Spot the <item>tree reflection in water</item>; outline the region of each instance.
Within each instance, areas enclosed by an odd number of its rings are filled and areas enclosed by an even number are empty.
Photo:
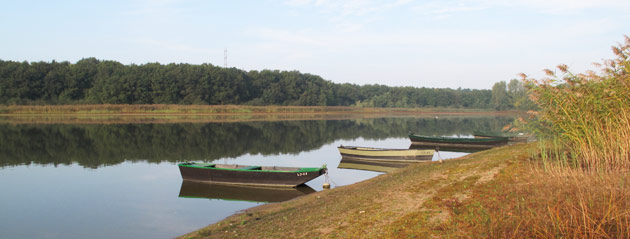
[[[247,154],[273,155],[290,153],[294,154],[319,148],[323,145],[342,139],[349,140],[361,137],[365,139],[384,139],[394,137],[406,138],[408,132],[424,135],[442,136],[447,135],[471,135],[474,130],[483,131],[497,131],[512,121],[512,117],[493,117],[457,118],[383,118],[340,120],[311,120],[259,122],[213,123],[134,124],[44,124],[0,124],[0,167],[35,164],[50,165],[67,165],[76,163],[84,167],[93,168],[121,163],[126,161],[169,162],[198,161],[210,161],[222,158],[232,158]]]

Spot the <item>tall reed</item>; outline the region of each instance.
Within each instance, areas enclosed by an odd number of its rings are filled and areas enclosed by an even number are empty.
[[[591,71],[581,74],[572,74],[566,65],[558,65],[557,71],[545,70],[548,76],[539,80],[528,78],[522,73],[523,78],[530,91],[530,98],[537,106],[539,110],[530,112],[533,120],[527,125],[540,138],[538,155],[541,159],[542,170],[538,171],[530,185],[529,193],[521,193],[536,203],[528,204],[526,212],[521,215],[520,232],[524,237],[553,238],[630,238],[630,64],[630,38],[625,35],[625,42],[612,48],[617,58],[601,63],[602,72],[596,73]]]
[[[551,70],[545,70],[548,77],[541,80],[529,79],[523,73],[522,76],[530,89],[530,97],[539,107],[539,112],[533,112],[537,118],[535,122],[529,126],[544,139],[555,139],[562,146],[557,148],[561,153],[556,152],[555,160],[562,161],[561,164],[593,172],[617,171],[630,169],[630,38],[626,36],[624,43],[612,48],[617,59],[604,61],[602,73],[588,72],[584,74],[574,74],[569,71],[566,65],[558,65],[559,74]]]

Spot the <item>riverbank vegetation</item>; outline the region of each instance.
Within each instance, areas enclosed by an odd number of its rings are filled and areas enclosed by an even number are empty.
[[[396,87],[381,85],[362,85],[334,83],[315,75],[293,71],[264,70],[260,71],[245,71],[234,68],[226,68],[210,65],[172,64],[164,65],[157,63],[123,65],[119,62],[86,58],[75,63],[63,62],[28,62],[0,61],[0,104],[9,105],[55,105],[78,104],[155,104],[216,105],[345,106],[401,108],[464,108],[509,110],[514,109],[525,109],[529,106],[521,102],[528,99],[523,97],[524,87],[518,80],[513,80],[508,84],[501,82],[490,90],[436,88]]]
[[[626,43],[612,48],[617,58],[604,62],[603,75],[592,72],[581,74],[574,74],[570,72],[566,65],[559,65],[556,72],[548,69],[544,71],[550,76],[542,80],[528,79],[524,74],[523,77],[532,89],[531,97],[541,110],[534,112],[536,119],[529,127],[554,147],[549,154],[544,154],[545,158],[558,162],[562,167],[595,172],[618,171],[625,171],[630,170],[630,38],[626,37]]]
[[[546,237],[587,238],[630,238],[630,40],[626,35],[624,43],[612,48],[616,58],[604,62],[601,73],[589,72],[577,74],[571,73],[566,65],[558,65],[557,71],[545,70],[549,77],[539,80],[531,79],[523,75],[524,79],[531,88],[531,97],[540,110],[532,113],[535,117],[528,127],[540,137],[539,152],[541,163],[540,167],[547,177],[551,178],[557,183],[541,186],[566,192],[551,200],[542,201],[547,205],[547,209],[533,212],[544,216],[533,223],[533,228]]]

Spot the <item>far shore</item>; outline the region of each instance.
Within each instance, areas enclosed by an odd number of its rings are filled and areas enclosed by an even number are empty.
[[[374,108],[343,106],[259,106],[237,105],[187,105],[143,104],[134,105],[122,104],[98,104],[94,105],[0,105],[0,115],[33,115],[44,114],[48,115],[55,114],[78,114],[101,115],[179,115],[183,114],[204,115],[229,114],[292,114],[296,113],[317,114],[338,114],[359,113],[363,114],[374,113],[430,113],[440,114],[463,113],[497,113],[516,112],[514,111],[497,111],[490,109],[450,108],[442,108],[438,107],[430,108]]]
[[[376,118],[386,116],[391,117],[414,117],[423,118],[456,117],[482,117],[490,115],[514,115],[524,113],[517,111],[497,111],[485,109],[443,108],[372,108],[329,106],[254,106],[232,105],[118,105],[104,104],[100,105],[24,105],[0,106],[0,123],[25,124],[67,123],[90,124],[146,123],[198,123],[221,122],[271,121],[288,120],[335,120],[365,118]]]

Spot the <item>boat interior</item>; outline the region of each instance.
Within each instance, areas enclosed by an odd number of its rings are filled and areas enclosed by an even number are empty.
[[[249,165],[227,164],[213,164],[209,163],[205,164],[199,163],[190,163],[190,165],[195,165],[203,167],[214,168],[232,169],[251,170],[261,170],[282,171],[296,171],[301,169],[297,167],[289,167],[267,166],[253,166]]]
[[[368,147],[350,146],[344,146],[342,145],[339,147],[347,149],[352,149],[366,151],[396,151],[409,150],[407,149],[394,149],[376,148]]]

